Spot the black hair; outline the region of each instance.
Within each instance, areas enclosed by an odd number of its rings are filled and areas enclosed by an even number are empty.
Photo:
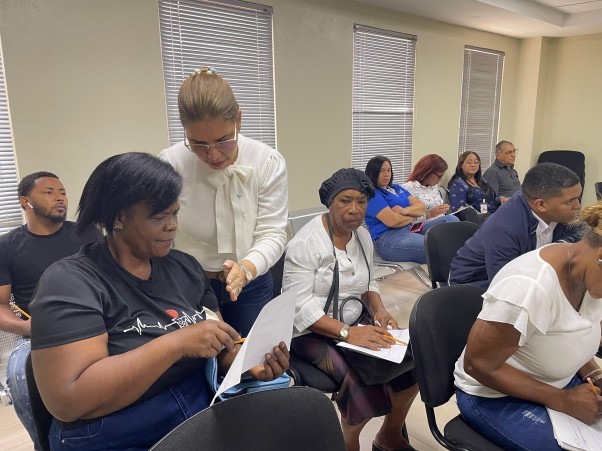
[[[388,157],[382,156],[375,156],[369,160],[366,166],[365,172],[368,177],[376,189],[381,189],[378,184],[378,178],[380,174],[381,169],[384,162],[388,162],[391,166],[391,177],[388,186],[393,187],[393,170],[391,162]]]
[[[28,175],[22,178],[18,185],[17,193],[19,197],[24,196],[28,196],[35,184],[38,179],[48,177],[58,179],[58,176],[50,172],[44,171],[40,171]]]
[[[112,229],[116,220],[121,212],[141,202],[147,202],[151,207],[153,215],[162,211],[175,202],[179,196],[182,188],[182,178],[171,165],[150,154],[139,152],[130,152],[111,157],[100,163],[92,173],[85,185],[79,202],[77,228],[81,233],[92,226],[98,226],[105,229],[108,234],[112,234]]]
[[[580,183],[580,180],[576,173],[564,166],[553,163],[541,163],[531,168],[525,175],[522,185],[522,190],[524,195],[528,200],[539,199],[547,199],[561,196],[563,189],[571,188]]]
[[[471,205],[473,196],[474,188],[471,184],[469,184],[462,168],[462,166],[469,155],[475,155],[479,163],[479,168],[474,177],[475,180],[480,189],[484,192],[485,199],[495,201],[496,194],[492,187],[482,177],[481,158],[475,151],[465,151],[459,156],[457,165],[454,174],[448,183],[448,188],[450,188],[454,181],[459,178],[467,182],[468,187],[467,196],[467,203]]]

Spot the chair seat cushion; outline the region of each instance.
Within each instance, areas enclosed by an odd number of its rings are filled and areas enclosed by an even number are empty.
[[[503,451],[502,449],[493,444],[477,433],[465,423],[461,416],[458,415],[446,424],[444,428],[444,436],[449,440],[465,449],[472,451]]]
[[[333,393],[338,392],[339,388],[335,381],[322,371],[291,353],[289,363],[289,373],[294,380],[296,385],[303,385],[311,387],[327,393]]]

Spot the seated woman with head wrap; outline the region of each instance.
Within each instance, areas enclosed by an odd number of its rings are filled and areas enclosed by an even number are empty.
[[[315,218],[298,232],[287,246],[282,290],[293,290],[297,292],[297,304],[294,325],[294,336],[291,347],[299,357],[318,367],[341,385],[336,401],[342,416],[342,424],[347,450],[359,450],[359,433],[370,418],[385,415],[384,422],[374,441],[373,450],[413,449],[400,433],[410,406],[418,390],[411,370],[403,373],[386,384],[365,385],[336,347],[336,339],[372,349],[389,348],[392,342],[386,335],[387,326],[398,328],[397,322],[384,308],[372,267],[373,246],[368,233],[361,225],[364,218],[368,201],[374,194],[374,187],[365,174],[357,169],[341,169],[324,182],[319,191],[321,201],[330,211]],[[361,297],[370,310],[377,326],[350,326],[332,317],[333,309],[325,309],[337,267],[339,278],[339,300],[351,296]]]
[[[84,230],[93,225],[101,227],[108,233],[104,242],[84,245],[78,253],[51,265],[41,278],[31,306],[32,322],[32,361],[38,387],[46,406],[55,418],[50,433],[50,442],[52,450],[148,449],[168,432],[191,416],[208,406],[213,394],[204,376],[209,360],[217,356],[220,372],[226,371],[238,351],[239,334],[225,322],[210,319],[218,309],[215,295],[201,266],[192,256],[172,249],[176,229],[182,178],[169,164],[145,153],[128,153],[108,158],[95,169],[85,186],[80,200],[78,228]],[[249,370],[254,378],[268,381],[280,376],[288,368],[288,352],[283,342],[279,344],[261,365]]]

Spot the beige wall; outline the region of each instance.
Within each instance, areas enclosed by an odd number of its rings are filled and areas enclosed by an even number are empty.
[[[583,201],[585,205],[595,203],[594,183],[602,180],[602,167],[600,155],[602,139],[602,34],[589,35],[550,40],[550,56],[547,88],[545,95],[545,111],[539,151],[559,149],[578,150],[586,154],[586,177]]]
[[[322,180],[336,169],[351,164],[352,25],[358,23],[417,35],[416,104],[414,136],[414,160],[427,153],[440,153],[453,168],[456,162],[464,44],[506,51],[499,137],[512,140],[523,149],[566,145],[576,148],[586,141],[588,150],[593,153],[593,137],[599,134],[594,126],[595,108],[586,103],[591,94],[575,95],[567,82],[573,77],[571,64],[578,68],[600,57],[600,36],[592,43],[583,38],[528,42],[400,14],[345,0],[264,0],[274,8],[274,38],[278,148],[288,161],[291,211],[318,205],[317,189]],[[156,0],[0,0],[0,26],[19,171],[21,175],[42,169],[57,171],[71,193],[71,214],[89,173],[100,161],[113,154],[135,149],[156,153],[167,145],[167,125],[164,100],[157,6]],[[587,123],[577,142],[569,139],[577,127],[559,124],[565,112],[566,97],[579,123]],[[594,86],[595,75],[600,73],[600,61],[584,80],[582,75],[576,89]],[[519,172],[523,175],[533,158],[527,151],[519,156]],[[535,131],[538,125],[542,130],[541,140]],[[588,168],[588,176],[600,174]]]

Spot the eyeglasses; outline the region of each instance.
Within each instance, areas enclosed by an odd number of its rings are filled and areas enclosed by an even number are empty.
[[[215,143],[216,144],[204,144],[190,143],[189,138],[185,136],[184,144],[192,153],[198,154],[207,155],[212,147],[218,151],[222,153],[227,153],[232,151],[236,148],[237,142],[237,129],[235,124],[234,136],[233,138]]]
[[[431,173],[438,177],[438,180],[441,180],[443,178],[444,174],[439,174],[435,172]]]
[[[464,163],[470,166],[475,165],[480,165],[480,162],[477,160],[465,160],[465,162]]]

